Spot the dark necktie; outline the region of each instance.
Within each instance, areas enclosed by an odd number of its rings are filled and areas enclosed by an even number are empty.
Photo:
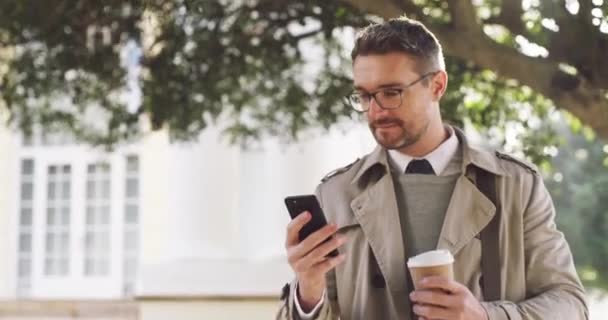
[[[409,174],[430,174],[434,175],[435,173],[432,167],[429,162],[425,159],[421,159],[423,160],[412,160],[408,165],[406,169],[406,173]]]

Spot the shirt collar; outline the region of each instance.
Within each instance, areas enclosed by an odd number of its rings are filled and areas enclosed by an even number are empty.
[[[509,176],[509,174],[503,167],[499,158],[493,153],[480,149],[475,148],[468,143],[463,131],[456,127],[448,126],[457,138],[458,142],[458,149],[462,149],[461,173],[467,174],[469,166],[473,165],[499,176]],[[379,166],[384,170],[388,170],[389,165],[389,158],[387,150],[378,144],[375,149],[369,154],[362,158],[361,165],[359,165],[354,176],[350,183],[360,183],[362,178],[370,172],[372,168]]]
[[[412,160],[419,159],[426,159],[430,164],[437,175],[442,175],[442,174],[452,159],[458,151],[459,147],[459,141],[454,131],[450,126],[445,126],[449,134],[449,138],[446,140],[430,153],[420,158],[415,158],[395,150],[388,150],[388,156],[390,164],[400,172],[404,173],[408,165]]]

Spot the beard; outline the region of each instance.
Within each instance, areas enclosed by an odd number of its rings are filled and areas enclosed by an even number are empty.
[[[369,127],[377,143],[386,149],[401,149],[414,144],[419,141],[422,136],[427,130],[429,126],[429,121],[422,128],[418,130],[410,128],[400,119],[396,118],[382,118],[369,123]],[[383,132],[383,127],[390,126],[390,132]]]

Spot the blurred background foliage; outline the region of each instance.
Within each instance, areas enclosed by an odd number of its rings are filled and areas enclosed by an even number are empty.
[[[175,140],[195,139],[208,125],[220,125],[231,142],[246,146],[269,136],[279,136],[286,142],[297,140],[304,132],[363,120],[346,105],[344,98],[352,89],[350,51],[355,30],[376,21],[405,14],[425,22],[444,45],[450,84],[442,103],[442,113],[448,122],[477,129],[490,145],[532,160],[543,170],[559,211],[558,223],[568,236],[584,280],[590,285],[608,288],[608,213],[604,206],[608,199],[608,145],[608,37],[608,4],[603,0],[445,1],[433,0],[299,1],[269,0],[211,1],[207,0],[127,1],[48,0],[43,2],[4,0],[0,5],[0,109],[6,111],[9,126],[29,136],[37,131],[67,133],[86,143],[108,147],[140,137],[146,130],[166,128]]]

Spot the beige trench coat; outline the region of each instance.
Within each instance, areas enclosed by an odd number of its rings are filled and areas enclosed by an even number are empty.
[[[502,219],[500,225],[500,246],[502,292],[500,301],[482,302],[491,320],[508,320],[531,319],[566,320],[589,319],[584,290],[576,274],[571,253],[562,233],[556,229],[553,203],[540,175],[533,167],[504,155],[476,149],[468,145],[462,133],[456,130],[463,152],[463,173],[458,179],[436,247],[449,250],[455,257],[455,279],[468,287],[480,301],[484,301],[480,284],[481,270],[480,266],[481,246],[478,235],[495,213],[495,205],[479,191],[474,183],[474,175],[466,168],[473,165],[496,174],[497,195],[502,205]],[[340,250],[346,254],[346,260],[332,272],[328,273],[327,297],[316,319],[409,319],[409,303],[404,249],[393,183],[388,167],[386,151],[378,146],[373,152],[349,166],[337,171],[317,187],[317,194],[328,220],[337,223],[340,233],[347,235],[349,241]],[[294,303],[294,282],[285,289],[277,319],[299,319]]]

